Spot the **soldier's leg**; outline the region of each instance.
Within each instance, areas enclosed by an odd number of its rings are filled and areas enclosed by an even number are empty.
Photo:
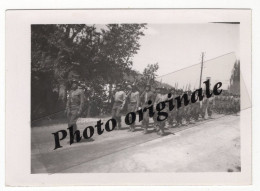
[[[186,111],[186,124],[188,125],[190,122],[191,115],[191,111],[189,106],[186,107],[188,107]]]
[[[157,120],[157,117],[156,112],[153,116],[153,120],[154,122],[153,126],[156,131]]]
[[[159,133],[162,137],[164,134],[164,130],[166,123],[165,121],[161,121],[160,123],[159,121],[159,128],[158,135]]]
[[[147,128],[148,130],[149,120],[149,113],[146,111],[145,113],[144,111],[142,124],[144,131],[142,132],[146,134],[148,132]]]
[[[183,107],[181,108],[180,109],[179,122],[181,126],[183,124],[183,120],[185,112],[184,111]]]
[[[116,111],[116,117],[118,122],[118,126],[117,126],[119,130],[121,127],[121,106],[117,106]]]
[[[208,109],[208,115],[210,119],[212,115],[212,106],[213,105],[209,104]]]
[[[117,122],[117,128],[115,129],[118,129],[118,126],[119,120],[116,113],[117,113],[117,107],[114,105],[112,109],[112,118],[116,120]]]
[[[134,132],[135,128],[135,122],[133,123],[129,126],[129,131],[130,131]],[[132,121],[133,120],[131,114],[130,117],[130,121]],[[133,110],[131,111],[130,109],[129,112],[133,112]]]
[[[170,111],[168,114],[168,119],[167,119],[169,127],[173,127],[173,111]]]
[[[181,117],[181,113],[180,109],[177,110],[177,114],[176,118],[177,124],[176,123],[177,126],[181,125],[182,121]]]
[[[116,119],[116,108],[117,107],[113,106],[112,111],[112,118],[115,119]]]
[[[77,129],[77,125],[76,123],[79,117],[78,114],[78,110],[72,110],[69,116],[69,120],[68,125],[69,128],[72,127],[73,133],[74,135],[75,133],[76,132],[78,128]],[[78,142],[78,140],[81,139],[77,136],[74,136],[76,142]]]
[[[137,103],[133,104],[132,103],[130,111],[128,112],[135,112],[136,110],[136,104]],[[131,131],[134,132],[135,130],[135,121],[134,123],[130,125]],[[132,118],[131,119],[132,121]]]

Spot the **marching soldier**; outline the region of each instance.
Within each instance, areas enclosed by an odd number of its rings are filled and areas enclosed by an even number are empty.
[[[215,98],[213,94],[211,97],[207,99],[208,101],[208,105],[207,110],[209,118],[213,118],[212,117],[213,110],[215,106]]]
[[[155,90],[154,94],[154,98],[156,98],[159,93],[160,95],[160,87],[156,87]],[[156,121],[157,116],[155,115],[153,115],[154,127],[156,127],[157,119]],[[156,130],[156,129],[155,128],[155,130]]]
[[[188,106],[183,106],[184,108],[184,116],[186,121],[186,125],[189,125],[190,124],[192,108],[191,104],[186,105]],[[190,91],[188,91],[186,92],[189,97],[191,97],[192,92]]]
[[[177,107],[176,122],[176,126],[182,125],[182,120],[184,112],[184,108],[182,107],[178,108]],[[177,96],[181,96],[182,95],[182,91],[180,88],[177,92]]]
[[[162,87],[160,90],[160,93],[158,94],[157,95],[154,102],[154,108],[156,108],[157,104],[159,104],[161,102],[167,101],[168,99],[168,93],[166,89],[167,88]],[[157,134],[162,135],[164,135],[164,131],[166,122],[166,120],[162,121],[157,120],[156,125]],[[167,112],[167,108],[166,106],[164,110]],[[155,114],[157,119],[158,115],[158,114]]]
[[[122,89],[122,87],[119,83],[116,87],[116,91],[114,95],[114,103],[112,109],[112,118],[116,119],[117,123],[118,123],[117,128],[118,131],[121,127],[121,112],[124,107],[126,101],[126,97],[127,97],[125,92]]]
[[[151,90],[151,85],[149,84],[148,83],[145,87],[145,91],[141,94],[140,98],[142,102],[142,107],[143,109],[149,107],[148,101],[152,101],[153,104],[154,100],[154,95],[152,91]],[[144,112],[143,116],[142,125],[144,130],[143,133],[146,134],[148,133],[147,129],[149,125],[149,112],[147,111],[145,112]]]
[[[169,127],[173,127],[173,122],[176,121],[177,109],[177,104],[175,103],[174,105],[174,109],[171,111],[169,111],[168,116],[168,121]],[[178,102],[175,100],[175,96],[176,98],[177,96],[175,92],[175,88],[172,88],[170,89],[171,97],[167,99],[169,100],[173,99],[173,103],[174,102]]]
[[[137,88],[134,84],[131,88],[130,84],[128,87],[130,90],[128,97],[128,101],[127,110],[129,112],[136,112],[139,106],[140,98],[139,91],[138,93]],[[134,132],[135,128],[135,123],[134,123],[130,125],[130,127],[129,131],[130,131]]]
[[[72,81],[71,89],[68,94],[66,107],[66,111],[68,122],[68,127],[73,127],[73,131],[74,133],[77,129],[77,125],[76,123],[82,112],[84,105],[84,92],[83,90],[78,88],[79,85],[77,81],[75,80]]]

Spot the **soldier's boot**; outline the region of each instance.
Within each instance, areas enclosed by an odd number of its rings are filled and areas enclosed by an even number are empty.
[[[163,136],[164,134],[164,125],[160,125],[159,128],[159,132],[158,130],[157,134]]]
[[[147,134],[148,132],[147,127],[144,127],[143,134]]]
[[[144,123],[143,129],[144,127],[143,132],[145,134],[149,133],[148,132],[147,127],[148,129],[148,124],[146,123]]]
[[[164,127],[161,127],[160,132],[161,132],[160,135],[163,136],[164,134]]]
[[[131,132],[133,132],[135,131],[135,125],[133,123],[131,126],[130,124]]]

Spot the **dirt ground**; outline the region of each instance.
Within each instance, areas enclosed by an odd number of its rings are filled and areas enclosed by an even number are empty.
[[[144,135],[139,123],[135,132],[129,132],[127,127],[124,123],[122,130],[114,130],[110,132],[105,132],[101,135],[97,135],[96,129],[94,135],[91,140],[82,139],[81,142],[69,145],[69,135],[61,142],[62,148],[54,150],[54,139],[52,133],[67,128],[66,124],[51,125],[32,128],[32,143],[31,145],[32,173],[76,173],[99,172],[228,172],[241,171],[240,166],[240,116],[229,115],[225,116],[221,115],[214,115],[212,119],[199,122],[178,128],[174,128],[166,129],[166,135],[162,137],[153,132],[153,128],[149,128],[149,133]],[[98,119],[80,119],[78,123],[81,134],[88,125],[95,125]],[[100,119],[105,123],[107,119]]]

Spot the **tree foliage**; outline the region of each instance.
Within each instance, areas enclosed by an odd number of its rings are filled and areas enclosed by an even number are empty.
[[[125,74],[131,73],[131,68],[133,64],[132,58],[137,53],[140,48],[139,40],[144,34],[145,24],[112,24],[100,26],[96,25],[75,24],[71,25],[31,25],[31,73],[32,85],[32,114],[35,114],[34,118],[47,112],[54,112],[55,109],[59,110],[63,107],[66,100],[66,92],[72,79],[77,79],[85,82],[94,95],[91,97],[95,97],[97,92],[104,96],[102,92],[106,84],[110,84],[119,83]],[[51,105],[50,108],[45,108],[46,105]]]
[[[143,71],[142,76],[141,78],[140,83],[143,87],[146,84],[154,85],[155,84],[155,80],[157,76],[156,72],[158,71],[159,67],[158,63],[154,63],[156,64],[148,64],[146,68]]]
[[[236,61],[232,70],[231,79],[230,77],[230,82],[229,91],[234,94],[240,94],[240,60],[236,60]]]

